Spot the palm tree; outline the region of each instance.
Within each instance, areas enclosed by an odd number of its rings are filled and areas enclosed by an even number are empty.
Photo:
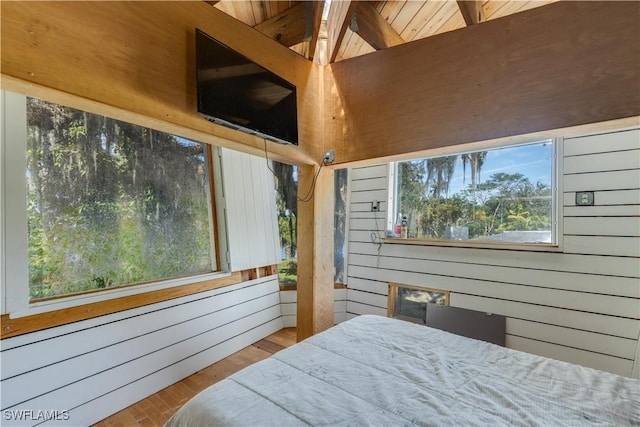
[[[469,153],[461,155],[461,159],[463,164],[463,179],[466,178],[466,166],[468,162],[471,169],[471,184],[472,200],[474,208],[472,211],[472,217],[475,221],[476,213],[475,207],[477,203],[476,196],[477,184],[480,179],[480,174],[487,152],[488,151],[480,151],[478,152]]]
[[[427,179],[425,183],[425,191],[431,186],[432,195],[438,200],[440,199],[442,195],[447,196],[451,179],[454,173],[457,156],[445,156],[447,157],[442,157],[427,159]]]
[[[466,167],[468,163],[471,170],[471,181],[474,204],[475,206],[475,201],[476,185],[480,178],[480,174],[485,158],[487,154],[487,151],[481,151],[472,153],[462,154],[461,157],[463,168],[463,180],[466,176]]]

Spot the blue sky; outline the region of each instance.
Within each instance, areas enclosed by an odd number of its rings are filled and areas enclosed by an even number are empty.
[[[479,182],[484,182],[490,178],[493,174],[501,172],[511,174],[520,173],[526,176],[533,183],[541,182],[551,186],[553,155],[553,145],[550,140],[538,143],[525,145],[521,145],[492,150],[488,152],[481,170]],[[455,176],[450,184],[449,191],[450,196],[466,187],[471,183],[470,172],[469,166],[467,166],[466,177],[464,184],[462,176],[463,167],[461,162],[456,162]]]

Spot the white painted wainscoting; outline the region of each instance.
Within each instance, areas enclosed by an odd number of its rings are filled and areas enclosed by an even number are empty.
[[[384,213],[370,213],[371,201],[382,201],[381,212],[386,212],[388,196],[388,164],[352,169],[350,187],[350,216],[349,221],[347,318],[362,314],[386,315],[388,282],[451,290],[451,306],[507,315],[507,347],[571,362],[622,375],[638,377],[640,319],[640,129],[565,139],[561,196],[563,216],[560,253],[388,244],[372,244],[371,233],[377,231],[384,235],[386,220]],[[595,206],[576,207],[575,196],[576,191],[595,191]]]
[[[274,275],[238,284],[72,324],[2,340],[1,395],[2,425],[40,425],[42,420],[29,420],[24,414],[21,421],[6,418],[21,411],[32,411],[34,419],[39,411],[68,411],[69,420],[49,421],[45,425],[90,425],[283,328],[280,307],[278,278]]]
[[[283,323],[284,327],[297,327],[297,292],[294,290],[284,290],[280,292]],[[347,294],[347,289],[334,289],[334,324],[337,324],[346,320]]]

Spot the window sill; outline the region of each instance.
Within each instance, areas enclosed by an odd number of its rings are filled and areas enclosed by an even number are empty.
[[[280,291],[297,291],[297,284],[293,284],[291,285],[280,285]],[[347,285],[345,284],[339,283],[335,283],[334,285],[334,289],[347,289]]]
[[[224,272],[214,273],[152,284],[135,286],[91,294],[84,296],[93,298],[68,298],[49,301],[47,305],[42,301],[38,307],[31,307],[27,310],[1,315],[2,328],[0,339],[3,339],[84,320],[173,299],[251,280],[251,270],[230,273]]]
[[[213,272],[197,275],[159,281],[142,284],[131,285],[72,295],[67,297],[63,296],[39,301],[30,302],[29,307],[22,310],[16,310],[9,315],[13,319],[58,310],[70,308],[83,305],[91,304],[113,299],[138,295],[172,288],[182,286],[229,278],[231,274],[227,272]]]
[[[423,246],[446,247],[497,250],[524,251],[555,252],[561,252],[563,248],[558,244],[517,243],[462,240],[443,240],[427,239],[405,238],[381,238],[382,244]]]

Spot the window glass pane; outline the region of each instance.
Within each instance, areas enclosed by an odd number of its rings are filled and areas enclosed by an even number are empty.
[[[346,283],[346,279],[344,275],[345,271],[345,255],[346,249],[345,245],[346,225],[346,202],[348,179],[348,169],[337,169],[334,176],[335,189],[334,240],[334,262],[335,268],[334,279],[334,283],[342,284]]]
[[[281,256],[281,261],[278,265],[278,275],[280,285],[294,287],[297,283],[297,187],[298,183],[297,170],[295,166],[273,161],[272,163],[276,189],[276,204],[278,212],[278,222],[280,238]]]
[[[394,310],[394,317],[419,323],[424,323],[426,318],[427,303],[435,303],[443,305],[448,305],[448,298],[447,291],[441,290],[419,289],[397,286],[397,291]]]
[[[27,158],[30,300],[79,292],[207,272],[212,271],[214,263],[208,149],[202,144],[146,128],[35,99],[29,97],[27,101],[28,124]]]
[[[537,143],[441,157],[420,159],[398,163],[398,205],[395,232],[398,237],[456,240],[477,240],[518,243],[555,243],[552,230],[553,219],[552,187],[554,149],[552,140]]]

